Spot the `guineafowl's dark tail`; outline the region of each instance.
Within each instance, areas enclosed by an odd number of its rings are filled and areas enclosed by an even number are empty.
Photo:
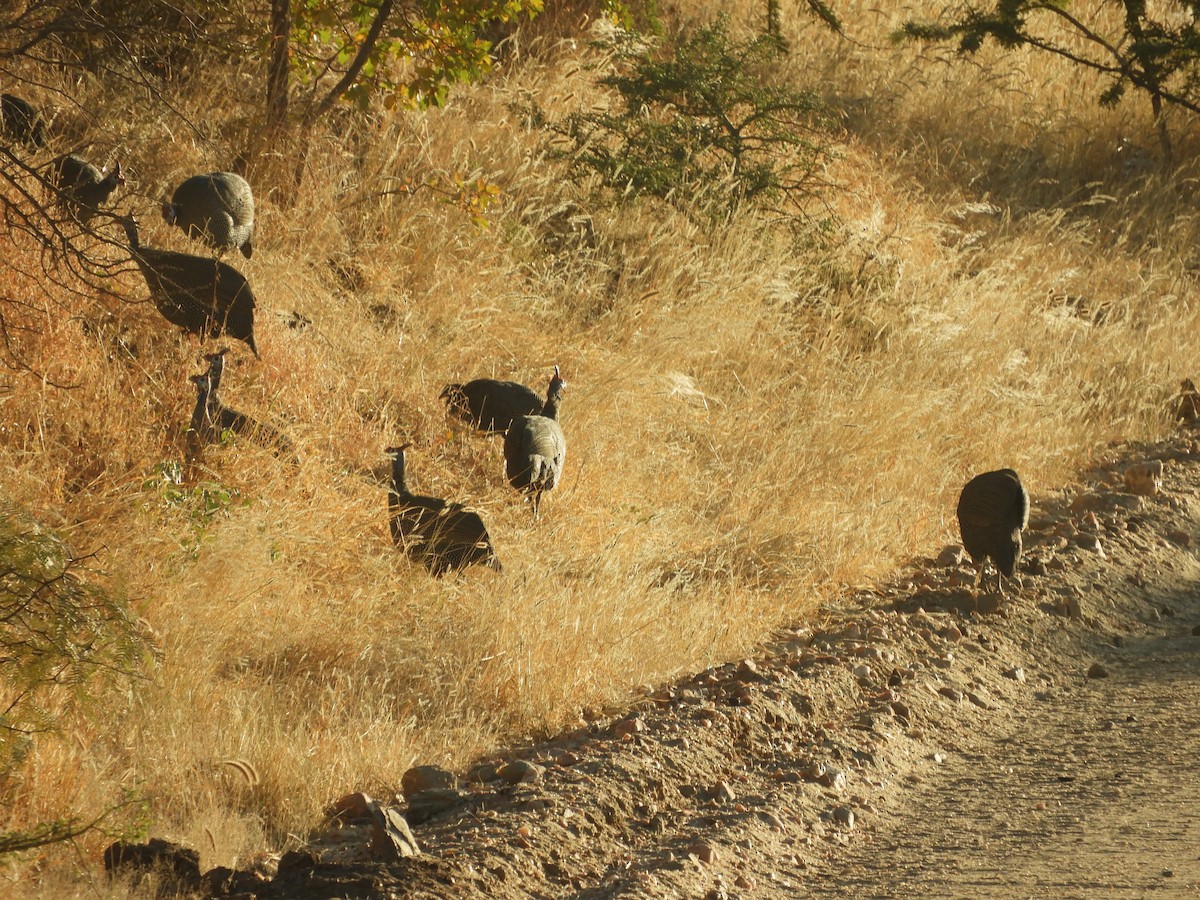
[[[554,487],[555,472],[552,460],[543,456],[535,455],[530,459],[529,476],[529,483],[530,489],[545,489]]]

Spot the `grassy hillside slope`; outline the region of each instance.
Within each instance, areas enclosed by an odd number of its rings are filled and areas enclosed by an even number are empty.
[[[458,89],[445,109],[344,118],[309,145],[300,186],[291,183],[295,147],[273,146],[249,170],[260,205],[254,260],[235,260],[259,294],[258,359],[234,346],[222,391],[226,403],[283,427],[303,456],[295,468],[246,441],[210,449],[201,472],[175,483],[202,350],[160,319],[134,270],[114,280],[110,295],[53,284],[19,233],[0,234],[1,256],[28,264],[0,268],[0,299],[46,308],[21,345],[42,374],[0,373],[0,464],[8,497],[67,533],[137,604],[162,653],[161,664],[102,718],[40,747],[16,779],[0,827],[145,796],[151,832],[200,848],[204,866],[234,863],[308,829],[331,798],[355,788],[387,796],[413,763],[463,764],[490,747],[559,729],[647,684],[745,653],[774,626],[814,616],[828,594],[955,539],[954,498],[971,473],[1012,465],[1034,492],[1052,491],[1112,439],[1153,436],[1170,427],[1164,403],[1200,349],[1194,289],[1198,236],[1191,122],[1174,122],[1182,165],[1167,175],[1122,165],[1118,137],[1150,144],[1150,125],[1134,98],[1111,111],[1078,101],[1079,76],[1026,53],[944,66],[933,49],[886,43],[902,14],[839,3],[852,44],[801,18],[784,19],[792,49],[781,74],[826,96],[844,125],[824,196],[830,228],[800,235],[753,211],[713,229],[658,201],[625,201],[569,178],[522,113],[531,97],[554,115],[603,101],[594,79],[607,60],[566,13],[528,30],[515,54],[487,84]],[[138,212],[147,244],[201,252],[157,218],[157,201],[186,175],[228,167],[257,125],[261,62],[249,58],[168,89],[170,105],[99,82],[72,88],[81,105],[61,114],[99,146],[119,148],[130,182],[117,207]],[[556,363],[569,383],[562,413],[569,444],[565,480],[536,521],[503,479],[500,445],[448,421],[438,395],[443,384],[491,374],[543,389]],[[436,580],[395,551],[387,531],[384,446],[407,441],[413,490],[471,502],[484,514],[505,569]],[[433,191],[400,189],[431,176],[483,178],[502,189],[484,230]],[[734,22],[752,26],[758,7],[740,4]],[[310,328],[289,328],[282,314],[311,318]],[[570,226],[587,217],[592,238]]]

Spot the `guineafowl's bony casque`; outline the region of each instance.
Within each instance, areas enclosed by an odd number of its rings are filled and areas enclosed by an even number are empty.
[[[423,564],[436,576],[474,564],[481,564],[499,572],[503,569],[494,551],[489,534],[479,514],[458,503],[411,493],[406,483],[406,450],[412,445],[406,444],[399,447],[388,447],[385,452],[392,458],[393,470],[392,484],[389,496],[390,528],[393,540],[410,558]]]
[[[85,223],[96,215],[100,207],[118,187],[126,183],[119,160],[111,171],[99,169],[78,154],[69,154],[57,158],[51,163],[50,170],[53,182],[58,192],[60,206],[80,221]]]
[[[1028,494],[1017,473],[1010,468],[980,474],[971,479],[962,490],[957,507],[957,514],[963,545],[977,567],[976,585],[981,580],[985,562],[990,558],[997,569],[997,590],[1003,595],[1002,577],[1013,578],[1022,550],[1022,532],[1028,524],[1029,506]]]
[[[162,214],[167,224],[177,226],[190,237],[202,239],[219,252],[237,249],[247,258],[251,258],[253,250],[252,241],[255,219],[254,199],[250,185],[243,177],[231,172],[216,172],[189,177],[177,187],[170,202],[163,203]]]
[[[560,481],[567,448],[565,435],[558,420],[559,408],[567,382],[560,377],[559,367],[555,366],[547,391],[547,395],[540,414],[521,416],[514,419],[505,436],[504,453],[507,479],[513,487],[529,495],[535,517],[540,516],[540,503],[542,494],[555,488]]]
[[[168,320],[188,332],[216,338],[223,333],[243,341],[258,355],[253,332],[256,300],[246,279],[230,266],[214,259],[140,246],[135,219],[118,218],[126,233],[131,251],[146,281],[156,308]]]
[[[445,386],[440,395],[445,402],[449,411],[478,429],[491,434],[504,434],[516,417],[540,413],[544,403],[543,398],[531,389],[517,382],[483,378],[478,378],[463,384],[450,384]]]

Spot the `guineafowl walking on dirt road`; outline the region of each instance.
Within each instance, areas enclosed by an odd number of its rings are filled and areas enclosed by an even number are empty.
[[[549,383],[547,395],[540,414],[521,416],[514,419],[505,436],[504,451],[507,478],[513,487],[529,495],[535,518],[539,517],[541,496],[544,492],[554,489],[561,479],[567,448],[564,432],[558,420],[559,409],[566,383],[560,376],[559,367],[555,365],[554,374]]]
[[[1028,495],[1017,473],[1012,468],[982,473],[970,480],[962,490],[958,504],[957,513],[963,545],[977,567],[976,585],[981,581],[985,561],[990,557],[997,570],[997,590],[1003,595],[1002,576],[1013,578],[1022,550],[1022,531],[1028,525],[1029,505]]]
[[[243,341],[258,355],[253,333],[256,300],[246,279],[229,265],[209,258],[140,246],[136,222],[133,218],[121,218],[133,256],[143,274],[156,307],[165,318],[190,333],[217,338],[222,332]]]
[[[487,378],[479,378],[463,384],[448,384],[439,395],[445,402],[449,411],[478,429],[491,434],[504,434],[516,417],[540,413],[544,404],[543,398],[530,388],[513,381],[503,381]]]
[[[255,218],[254,201],[250,185],[242,176],[228,172],[215,172],[191,177],[177,187],[170,202],[163,204],[162,215],[167,224],[179,227],[190,237],[202,239],[219,252],[237,249],[248,259],[253,253],[252,238]]]
[[[97,214],[100,208],[118,187],[126,183],[120,163],[116,162],[112,171],[101,170],[76,153],[56,158],[51,164],[50,171],[53,182],[57,189],[59,202],[62,208],[84,224]]]
[[[393,540],[412,560],[421,562],[436,576],[475,564],[480,564],[501,572],[502,566],[495,553],[487,530],[479,514],[459,504],[437,498],[412,494],[406,484],[406,451],[410,444],[399,447],[389,447],[385,452],[393,459],[393,480],[389,496],[390,527]]]

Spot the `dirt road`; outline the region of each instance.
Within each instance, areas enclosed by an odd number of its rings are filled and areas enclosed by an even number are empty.
[[[1149,896],[1200,896],[1200,785],[1195,762],[1200,748],[1200,637],[1195,636],[1197,596],[1184,593],[1162,598],[1163,607],[1183,612],[1119,646],[1092,647],[1095,659],[1110,675],[1093,679],[1077,669],[1043,692],[1044,698],[1018,706],[999,728],[955,735],[943,764],[899,797],[873,834],[819,866],[810,885],[811,896],[859,897],[1130,898]]]
[[[420,855],[386,861],[370,851],[396,845],[366,820],[335,824],[283,859],[272,877],[243,874],[210,890],[263,897],[705,898],[870,897],[1124,898],[1200,896],[1200,561],[1200,445],[1185,434],[1168,445],[1123,448],[1121,457],[1069,492],[1034,500],[1020,593],[1006,602],[972,591],[952,552],[917,563],[892,584],[851,597],[817,629],[786,633],[754,659],[722,666],[657,691],[618,715],[551,742],[483,762],[456,783],[415,793],[393,806],[411,820]],[[1126,491],[1122,471],[1147,459],[1167,462],[1163,491],[1147,497]]]

